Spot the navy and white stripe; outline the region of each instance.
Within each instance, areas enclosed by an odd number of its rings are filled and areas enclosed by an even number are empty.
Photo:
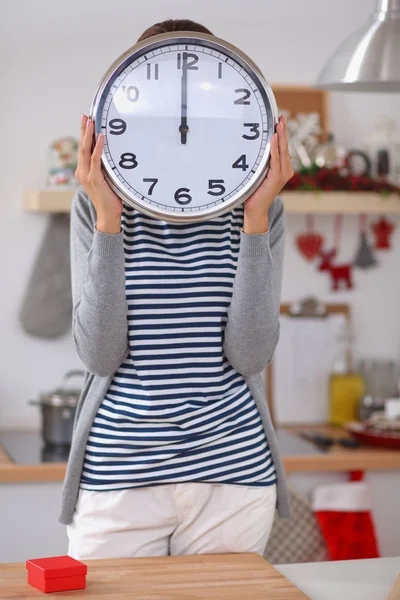
[[[240,228],[243,224],[243,204],[225,215],[201,223],[175,224],[157,220],[125,207],[122,218],[124,237],[126,284],[129,326],[129,355],[115,374],[96,416],[89,435],[80,487],[89,490],[111,490],[190,481],[239,484],[255,486],[270,485],[276,482],[275,471],[259,413],[243,376],[233,369],[223,354],[223,334],[232,293],[240,242]]]

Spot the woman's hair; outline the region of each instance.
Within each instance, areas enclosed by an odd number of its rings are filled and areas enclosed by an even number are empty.
[[[179,20],[170,19],[162,22],[157,23],[145,30],[138,40],[138,42],[142,41],[153,36],[165,33],[173,32],[178,31],[191,31],[209,34],[213,35],[212,32],[202,25],[192,21],[183,19]]]

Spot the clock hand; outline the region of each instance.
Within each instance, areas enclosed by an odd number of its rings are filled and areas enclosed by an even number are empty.
[[[181,122],[179,130],[181,134],[181,144],[186,144],[187,140],[187,135],[189,128],[187,122],[187,70],[186,66],[187,58],[187,54],[183,53],[182,69],[181,90]]]

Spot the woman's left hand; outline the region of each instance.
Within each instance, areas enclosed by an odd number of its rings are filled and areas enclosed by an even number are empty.
[[[244,233],[262,233],[268,231],[268,211],[275,198],[280,192],[285,185],[292,177],[294,173],[290,160],[288,145],[286,118],[282,114],[276,127],[276,133],[272,136],[271,143],[271,148],[270,167],[267,175],[264,181],[254,193],[245,201],[244,212]]]

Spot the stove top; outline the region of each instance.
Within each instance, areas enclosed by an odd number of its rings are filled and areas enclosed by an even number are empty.
[[[0,444],[13,461],[18,464],[39,464],[49,462],[66,462],[68,458],[70,448],[66,446],[58,446],[46,445],[43,441],[40,431],[0,431]]]
[[[53,446],[45,445],[39,431],[0,431],[0,444],[15,463],[22,464],[39,464],[49,462],[66,462],[68,458],[70,448],[65,446]],[[285,430],[278,428],[276,432],[279,446],[282,456],[297,455],[317,455],[323,453],[312,444]]]

